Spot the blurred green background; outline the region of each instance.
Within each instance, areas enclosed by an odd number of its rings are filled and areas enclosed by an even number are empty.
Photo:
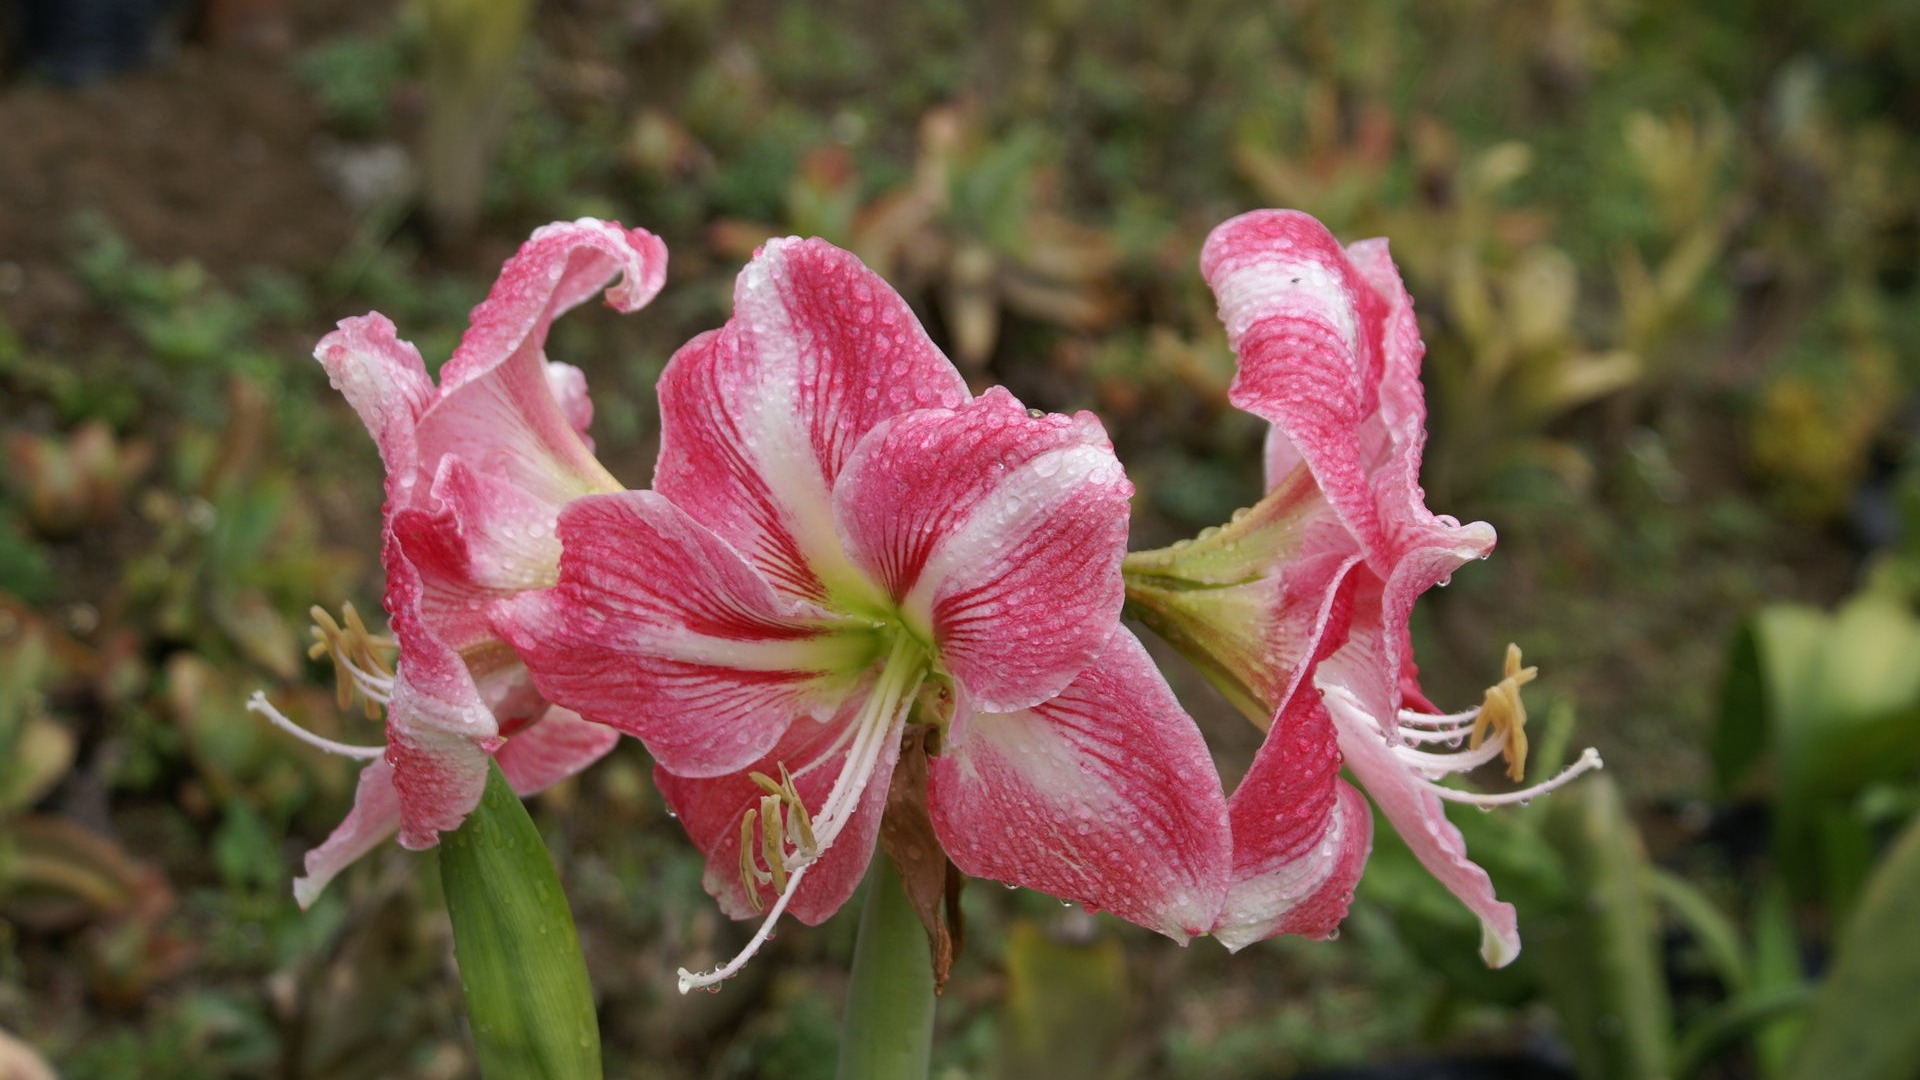
[[[288,879],[348,806],[354,768],[285,739],[242,711],[248,692],[267,687],[316,731],[363,743],[378,733],[332,706],[326,674],[302,653],[307,605],[377,607],[380,471],[373,447],[308,353],[334,319],[378,308],[437,363],[502,261],[538,223],[593,214],[658,231],[673,252],[667,292],[634,317],[589,307],[558,324],[549,354],[587,370],[601,457],[630,485],[647,483],[658,423],[650,387],[677,343],[725,320],[733,275],[764,237],[814,233],[853,249],[897,285],[975,384],[1005,383],[1031,407],[1098,411],[1138,486],[1134,546],[1167,544],[1258,498],[1261,424],[1225,404],[1233,363],[1194,264],[1208,228],[1255,206],[1303,208],[1347,239],[1387,235],[1422,317],[1432,438],[1424,477],[1434,509],[1498,526],[1500,549],[1423,603],[1415,629],[1425,687],[1446,708],[1474,703],[1512,639],[1539,665],[1540,767],[1597,744],[1606,774],[1513,813],[1460,816],[1472,850],[1521,909],[1528,952],[1506,972],[1479,969],[1472,923],[1384,831],[1340,940],[1268,942],[1233,957],[980,883],[965,894],[971,940],[940,1005],[936,1074],[951,1078],[1402,1076],[1918,1077],[1920,834],[1898,839],[1920,797],[1920,6],[1775,0],[1193,0],[1184,4],[659,0],[284,0],[48,5],[16,0],[0,16],[9,56],[0,117],[0,1076],[23,1040],[68,1078],[464,1077],[472,1074],[433,857],[382,849],[300,914]],[[717,995],[677,996],[672,971],[726,955],[743,936],[699,892],[699,863],[650,788],[644,754],[635,744],[534,805],[576,910],[599,998],[610,1077],[829,1077],[854,919],[783,930],[767,957]],[[1259,736],[1173,660],[1167,668],[1234,779]],[[154,12],[152,28],[71,22],[94,7]]]

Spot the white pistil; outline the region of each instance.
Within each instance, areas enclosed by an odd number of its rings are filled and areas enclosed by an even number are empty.
[[[844,764],[819,813],[811,821],[814,843],[811,851],[801,849],[782,857],[788,876],[784,887],[752,939],[732,960],[711,970],[695,973],[683,968],[678,971],[678,988],[683,995],[693,989],[716,985],[737,973],[764,944],[796,894],[808,870],[824,856],[859,806],[863,795],[875,779],[874,772],[889,742],[899,742],[907,715],[927,670],[918,645],[907,635],[899,633],[870,694],[851,723],[855,733]],[[761,829],[770,827],[763,815]]]
[[[1430,783],[1429,788],[1434,794],[1445,800],[1487,807],[1521,804],[1557,789],[1583,773],[1601,768],[1603,763],[1598,751],[1590,747],[1585,750],[1577,761],[1546,781],[1516,791],[1496,794],[1474,793]]]
[[[320,736],[298,725],[274,707],[266,698],[263,692],[255,691],[247,703],[248,711],[262,715],[277,727],[303,742],[329,753],[362,760],[378,759],[384,752],[384,747],[364,746],[343,743]]]

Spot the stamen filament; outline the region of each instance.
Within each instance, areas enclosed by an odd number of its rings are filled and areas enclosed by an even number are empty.
[[[300,726],[275,708],[266,698],[263,692],[255,691],[248,701],[246,707],[248,711],[262,715],[277,727],[303,742],[327,752],[361,760],[372,760],[381,757],[385,751],[384,747],[366,746],[341,743],[316,734]]]
[[[1478,707],[1451,714],[1432,714],[1406,709],[1399,710],[1398,721],[1403,730],[1410,727],[1447,729],[1468,727],[1474,723],[1480,712]]]
[[[1495,759],[1505,751],[1505,733],[1501,732],[1486,740],[1481,747],[1453,753],[1437,754],[1404,746],[1393,747],[1393,752],[1398,759],[1431,778],[1451,774],[1467,772]]]

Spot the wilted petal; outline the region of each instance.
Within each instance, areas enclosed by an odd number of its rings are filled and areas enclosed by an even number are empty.
[[[305,875],[294,880],[294,895],[301,909],[308,908],[336,875],[347,866],[392,836],[399,827],[400,815],[398,797],[393,785],[392,768],[385,760],[374,760],[360,771],[353,807],[347,817],[321,845],[308,852],[304,859]]]
[[[516,794],[526,796],[540,792],[578,773],[613,749],[620,733],[610,727],[585,721],[572,711],[553,706],[543,717],[509,736],[493,756]]]
[[[663,798],[707,861],[702,884],[731,918],[744,919],[763,913],[779,894],[770,884],[758,884],[759,908],[748,902],[742,875],[740,845],[741,823],[748,810],[758,808],[765,792],[749,778],[756,771],[778,781],[783,764],[793,777],[795,789],[813,814],[818,815],[847,759],[849,710],[830,721],[801,720],[762,758],[736,772],[709,779],[686,778],[655,768],[654,780]],[[857,806],[830,847],[809,869],[787,911],[809,925],[816,925],[837,911],[858,887],[872,857],[887,794],[887,781],[898,759],[899,745],[897,738],[883,747],[871,781],[860,794]],[[756,843],[766,821],[759,821],[754,832]]]
[[[1065,688],[1106,644],[1116,625],[1125,589],[1120,574],[1131,488],[1099,423],[1090,414],[1031,416],[1010,394],[999,388],[958,409],[920,409],[878,425],[853,454],[835,494],[834,511],[849,554],[899,607],[911,627],[932,639],[941,662],[978,710],[1001,713],[1032,706]]]
[[[842,566],[830,511],[833,486],[857,442],[881,420],[916,408],[960,405],[970,396],[960,375],[929,340],[904,300],[852,255],[817,239],[770,241],[736,281],[734,316],[724,329],[695,339],[677,353],[660,380],[662,435],[654,487],[736,548],[784,592],[809,599],[825,599],[828,582]]]
[[[1334,727],[1318,691],[1306,687],[1277,715],[1258,754],[1229,801],[1233,842],[1233,879],[1215,934],[1232,951],[1280,933],[1323,938],[1334,931],[1345,914],[1371,845],[1371,814],[1363,797],[1337,777],[1341,764]]]
[[[542,695],[588,718],[641,737],[663,767],[681,776],[712,776],[738,770],[769,753],[795,718],[833,712],[873,653],[872,636],[779,596],[734,550],[655,492],[627,492],[581,499],[569,505],[558,521],[563,548],[558,585],[549,590],[522,594],[495,606],[496,628],[518,650]]]
[[[1123,628],[1078,680],[1055,697],[1023,712],[965,714],[955,720],[939,755],[930,762],[929,807],[940,842],[962,872],[1025,886],[1119,916],[1182,941],[1214,926],[1231,862],[1225,801],[1202,738],[1135,637]]]

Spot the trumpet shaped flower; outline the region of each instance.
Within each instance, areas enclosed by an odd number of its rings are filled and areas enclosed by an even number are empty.
[[[396,832],[403,847],[430,848],[478,804],[492,756],[516,791],[530,794],[571,775],[607,752],[619,736],[541,698],[488,616],[492,601],[553,582],[560,553],[555,527],[560,508],[584,495],[621,489],[595,458],[586,431],[593,413],[580,370],[545,358],[544,341],[554,318],[604,290],[610,307],[632,312],[649,302],[664,282],[666,248],[650,233],[592,219],[539,228],[507,264],[434,384],[417,350],[379,313],[345,320],[319,343],[315,355],[376,440],[386,473],[382,550],[391,638],[374,638],[349,610],[343,624],[317,610],[315,657],[331,654],[339,674],[342,704],[357,693],[371,717],[385,711],[385,746],[354,746],[323,739],[296,726],[257,693],[249,706],[313,745],[365,760],[351,813],[323,844],[308,854],[294,892],[304,907],[345,866]]]
[[[662,442],[653,491],[593,496],[570,504],[558,517],[562,551],[558,585],[495,604],[498,621],[546,697],[641,738],[656,757],[658,787],[708,861],[704,885],[732,917],[766,916],[747,951],[711,973],[682,973],[682,989],[717,982],[739,969],[784,912],[815,924],[845,903],[869,864],[907,725],[926,725],[933,750],[924,797],[937,838],[959,870],[1081,901],[1182,940],[1211,927],[1224,889],[1228,855],[1224,798],[1200,736],[1139,644],[1118,622],[1130,486],[1095,418],[1031,413],[1000,388],[975,398],[896,293],[851,255],[816,239],[770,241],[738,278],[732,319],[677,352],[661,378]]]
[[[1443,716],[1420,693],[1407,630],[1413,603],[1465,562],[1487,556],[1496,538],[1490,526],[1432,514],[1418,481],[1426,415],[1417,373],[1424,350],[1409,299],[1381,239],[1341,247],[1318,221],[1296,211],[1261,211],[1226,221],[1210,235],[1200,259],[1239,363],[1229,400],[1272,423],[1265,458],[1269,495],[1232,523],[1187,545],[1131,557],[1128,568],[1132,604],[1269,733],[1230,802],[1234,842],[1233,881],[1215,934],[1232,948],[1278,933],[1328,934],[1343,916],[1371,840],[1366,802],[1337,775],[1343,762],[1426,868],[1482,920],[1484,959],[1499,967],[1519,952],[1516,921],[1443,813],[1443,800],[1495,805],[1540,795],[1600,762],[1591,750],[1562,775],[1530,789],[1495,796],[1471,793],[1437,782],[1505,755],[1517,780],[1526,752],[1518,687],[1533,676],[1512,651],[1505,676],[1479,709]]]

